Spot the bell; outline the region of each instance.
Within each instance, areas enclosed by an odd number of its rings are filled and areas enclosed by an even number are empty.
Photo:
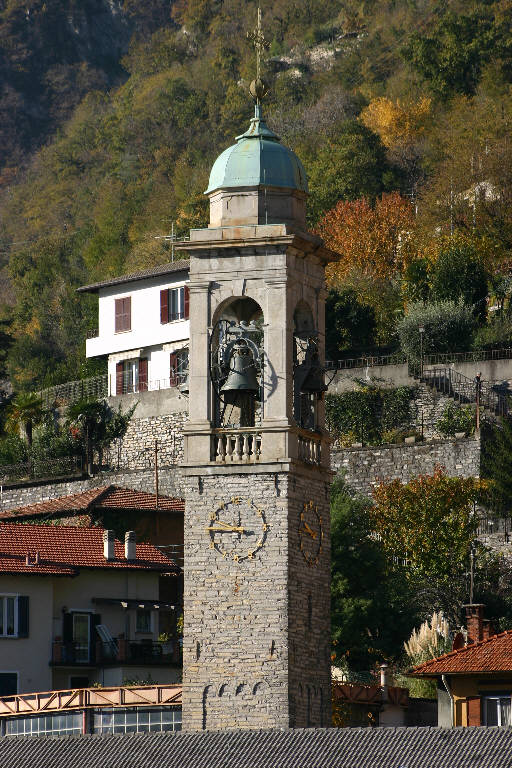
[[[328,388],[325,382],[325,373],[323,368],[320,364],[319,358],[316,354],[312,356],[310,368],[301,386],[301,392],[311,394],[318,394],[327,390]]]
[[[224,394],[224,402],[229,403],[234,403],[238,398],[238,394],[247,393],[255,396],[259,391],[260,387],[256,376],[256,372],[253,357],[248,347],[244,344],[236,344],[233,348],[229,364],[229,373],[225,382],[222,386],[220,391]]]

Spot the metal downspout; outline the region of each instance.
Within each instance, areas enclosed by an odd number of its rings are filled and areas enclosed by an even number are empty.
[[[454,700],[450,689],[445,675],[443,673],[442,677],[442,681],[445,688],[449,696],[451,704],[451,727],[453,728],[455,724],[454,723]]]

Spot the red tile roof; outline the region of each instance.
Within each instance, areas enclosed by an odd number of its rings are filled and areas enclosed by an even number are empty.
[[[408,674],[417,677],[434,677],[446,674],[458,674],[456,675],[479,673],[506,672],[512,672],[512,629],[474,644],[466,646],[447,654],[425,662],[412,669]]]
[[[96,508],[108,508],[179,512],[184,513],[184,500],[159,495],[157,508],[155,494],[146,492],[122,488],[114,485],[102,486],[76,494],[61,497],[25,506],[0,513],[1,520],[43,516],[56,516],[60,513],[80,511],[86,511]]]
[[[115,560],[105,560],[103,553],[103,528],[93,527],[18,524],[4,523],[0,525],[0,573],[76,575],[83,568],[146,570],[163,572],[177,570],[176,564],[152,544],[136,543],[136,561],[127,561],[124,556],[124,545],[115,539]],[[36,562],[36,553],[39,553],[39,563]],[[31,563],[27,564],[27,554]]]

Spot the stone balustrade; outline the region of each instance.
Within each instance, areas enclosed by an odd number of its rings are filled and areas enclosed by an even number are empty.
[[[262,436],[261,431],[249,428],[222,430],[216,430],[212,436],[213,446],[213,455],[216,463],[226,464],[235,463],[255,463],[260,460],[262,445]]]
[[[321,465],[322,461],[322,445],[321,436],[316,434],[304,431],[299,432],[297,437],[298,449],[298,458],[305,463],[317,465]]]

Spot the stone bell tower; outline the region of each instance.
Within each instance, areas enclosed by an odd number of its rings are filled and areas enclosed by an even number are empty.
[[[186,485],[183,698],[183,727],[188,730],[330,726],[330,610],[329,443],[324,428],[324,267],[337,256],[326,249],[320,239],[306,231],[307,176],[299,159],[283,145],[262,119],[260,98],[264,86],[257,81],[251,86],[257,102],[250,128],[214,162],[207,194],[210,200],[210,227],[190,231],[190,240],[179,244],[190,255],[190,421],[185,430],[184,480]]]

